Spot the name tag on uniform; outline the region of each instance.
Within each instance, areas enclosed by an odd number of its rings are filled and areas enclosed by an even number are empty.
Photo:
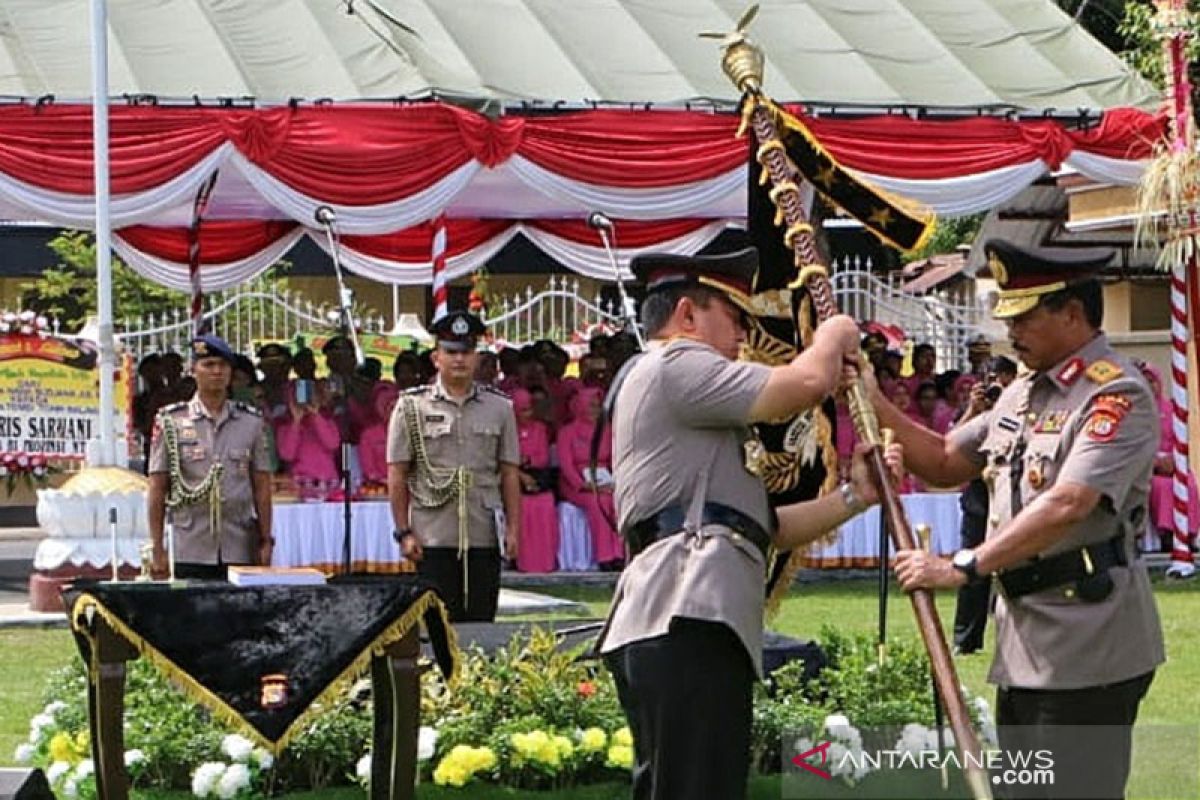
[[[447,419],[444,414],[427,414],[424,415],[424,420],[426,423],[435,424],[443,422]]]
[[[1002,416],[997,423],[998,427],[1009,432],[1017,432],[1020,428],[1020,423],[1017,419],[1007,416]]]
[[[1035,433],[1061,433],[1069,414],[1067,411],[1055,411],[1045,414],[1039,421],[1034,430]]]
[[[184,423],[178,430],[178,439],[180,443],[194,443],[198,438],[196,428],[192,425]]]

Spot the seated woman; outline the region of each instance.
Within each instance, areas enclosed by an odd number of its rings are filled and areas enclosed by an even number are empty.
[[[294,394],[290,394],[288,402],[292,421],[280,425],[277,430],[277,444],[281,459],[288,463],[288,470],[301,496],[306,499],[323,499],[336,489],[339,476],[336,459],[340,443],[339,433],[336,422],[319,411],[316,401],[297,404]]]
[[[603,433],[597,460],[596,474],[592,474],[590,463],[591,444],[596,425],[600,424],[602,392],[594,388],[586,387],[577,392],[571,403],[572,421],[559,430],[557,444],[560,470],[559,492],[562,499],[582,509],[586,514],[591,535],[594,558],[602,570],[618,570],[623,566],[625,554],[623,543],[614,528],[615,514],[611,473],[611,431],[606,429]]]
[[[520,462],[519,476],[522,490],[522,511],[521,537],[517,560],[517,569],[522,572],[554,572],[559,539],[558,519],[553,489],[555,481],[554,472],[551,466],[551,450],[549,432],[545,424],[534,417],[534,403],[530,392],[521,388],[513,390],[512,401],[517,422]]]
[[[362,480],[362,494],[387,496],[387,479],[388,467],[386,459],[387,436],[389,420],[399,397],[400,391],[395,384],[387,382],[378,382],[372,390],[372,404],[375,414],[375,422],[363,429],[360,443],[357,449]]]

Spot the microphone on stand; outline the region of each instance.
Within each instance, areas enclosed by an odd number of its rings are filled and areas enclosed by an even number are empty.
[[[321,205],[314,210],[313,219],[325,230],[339,291],[340,328],[343,335],[348,336],[354,348],[357,366],[363,365],[363,353],[360,346],[352,311],[352,294],[345,284],[340,261],[339,235],[337,229],[337,215],[334,209],[327,205]],[[353,457],[353,447],[349,438],[349,386],[342,385],[339,402],[341,412],[339,422],[341,484],[343,493],[343,537],[342,574],[350,574],[352,566],[352,494],[351,461]],[[339,376],[333,376],[339,385],[343,383]]]
[[[631,331],[637,342],[640,350],[645,350],[645,342],[638,324],[634,302],[627,294],[621,273],[617,263],[613,242],[615,238],[615,226],[611,218],[599,211],[592,211],[586,219],[587,225],[597,231],[604,246],[618,289],[626,328]]]

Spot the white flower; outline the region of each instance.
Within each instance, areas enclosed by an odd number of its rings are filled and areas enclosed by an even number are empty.
[[[32,325],[26,324],[22,324],[19,329],[21,334],[27,335],[31,335],[33,333],[33,329]]]
[[[263,770],[269,770],[272,766],[274,762],[274,758],[270,752],[264,748],[255,748],[251,756],[252,760],[256,763],[259,768]]]
[[[251,774],[248,767],[243,763],[236,763],[229,766],[216,784],[216,791],[221,800],[230,800],[234,797],[243,789],[249,786],[251,781]]]
[[[418,737],[418,742],[417,755],[418,761],[424,761],[433,757],[438,739],[438,732],[433,727],[423,726],[419,728]]]
[[[852,749],[860,748],[862,743],[860,732],[851,724],[846,716],[841,714],[828,715],[824,724],[826,731],[831,738],[837,739],[851,745]]]
[[[60,700],[55,700],[48,704],[44,709],[43,714],[53,717],[57,714],[57,712],[66,708],[67,704]]]
[[[917,723],[909,723],[904,726],[901,737],[896,744],[895,749],[906,752],[916,754],[925,750],[930,731],[922,725]]]
[[[38,316],[35,320],[35,324],[37,328],[41,329],[45,329],[49,327],[49,321],[47,317],[43,316]]]
[[[33,310],[26,309],[18,314],[18,319],[24,322],[31,322],[36,318],[36,314]]]
[[[76,798],[78,795],[78,788],[77,781],[75,778],[71,778],[66,780],[61,788],[61,791],[64,796],[68,798]]]
[[[368,753],[360,758],[356,765],[355,774],[360,781],[369,781],[372,764],[372,755]]]
[[[125,751],[124,755],[124,763],[127,768],[133,765],[141,762],[145,760],[145,756],[143,751],[139,749],[133,749]]]
[[[54,761],[46,771],[47,780],[52,784],[56,783],[63,775],[70,771],[71,765],[65,761]]]
[[[244,763],[248,760],[254,749],[253,743],[246,738],[238,734],[229,734],[222,739],[221,747],[221,751],[236,762]]]
[[[216,783],[226,771],[226,765],[221,762],[205,762],[199,766],[193,774],[191,786],[193,794],[197,797],[203,798],[209,796],[212,792]]]
[[[25,764],[30,762],[35,752],[35,748],[30,743],[22,743],[16,747],[14,754],[14,760],[18,763]]]
[[[75,768],[74,775],[76,779],[81,780],[93,774],[94,772],[94,763],[91,758],[82,760]]]
[[[827,750],[829,769],[830,774],[836,776],[853,773],[854,766],[846,757],[849,751],[845,746],[837,742],[833,742]]]
[[[42,728],[53,726],[55,723],[53,716],[44,712],[36,715],[30,720],[30,726],[31,732],[40,732]]]

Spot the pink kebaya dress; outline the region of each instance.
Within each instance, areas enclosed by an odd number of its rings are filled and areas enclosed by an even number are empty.
[[[614,528],[615,510],[611,486],[595,491],[586,485],[584,470],[589,468],[591,442],[595,425],[588,417],[588,410],[594,398],[603,397],[599,389],[583,388],[572,399],[571,408],[573,419],[558,432],[557,446],[560,467],[559,492],[561,499],[582,509],[586,515],[593,545],[593,559],[601,564],[623,560],[625,556],[623,543]],[[611,431],[606,429],[603,433],[596,466],[611,473],[612,444]]]
[[[542,491],[522,493],[522,512],[521,535],[517,560],[517,569],[522,572],[554,572],[559,541],[559,529],[554,492],[550,486]],[[523,389],[515,389],[512,398],[518,421],[517,428],[522,471],[535,476],[545,473],[551,466],[551,448],[548,428],[542,421],[532,419],[521,421],[521,412],[533,406],[531,395]]]

